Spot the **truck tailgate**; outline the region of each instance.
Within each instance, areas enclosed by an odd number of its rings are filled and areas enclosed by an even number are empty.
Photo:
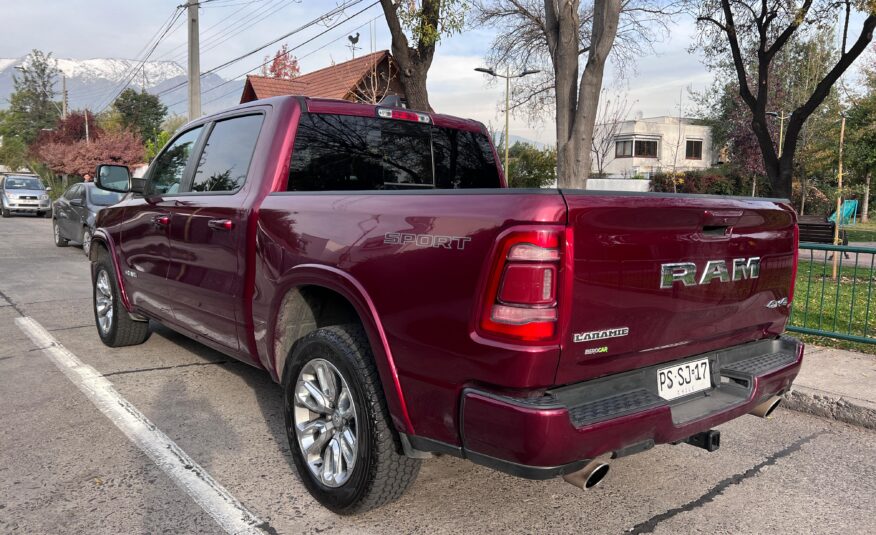
[[[719,197],[562,191],[567,204],[572,250],[570,317],[562,334],[562,354],[556,378],[557,384],[567,384],[694,355],[737,344],[781,334],[789,314],[788,303],[796,256],[796,216],[789,206],[774,200]]]

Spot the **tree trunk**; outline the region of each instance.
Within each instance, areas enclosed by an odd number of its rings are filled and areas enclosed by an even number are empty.
[[[870,189],[871,178],[872,172],[868,171],[866,175],[864,192],[863,205],[861,212],[861,222],[866,223],[869,221],[868,212],[869,207]]]
[[[801,166],[801,203],[800,208],[799,215],[804,215],[805,209],[805,204],[808,192],[808,178],[805,172],[804,166]]]
[[[392,0],[380,0],[392,39],[391,49],[394,58],[399,68],[399,78],[405,93],[408,108],[425,111],[432,111],[429,103],[427,87],[427,75],[433,59],[435,48],[435,42],[428,43],[418,42],[416,47],[410,47],[397,13],[397,9],[404,8],[401,4],[394,4]],[[440,2],[424,0],[423,9],[423,24],[430,25],[434,28],[439,28],[438,21],[440,14]]]
[[[791,162],[783,157],[780,161],[777,176],[770,176],[770,185],[771,187],[770,196],[780,198],[791,199],[792,190],[793,170]]]
[[[428,69],[431,62],[431,56],[427,65],[418,61],[412,61],[407,69],[400,70],[400,80],[404,89],[408,108],[424,111],[432,111],[428,98],[427,81]]]
[[[601,91],[605,64],[615,39],[622,4],[621,0],[595,0],[590,44],[583,74],[578,82],[578,69],[581,44],[578,31],[580,25],[578,0],[545,0],[545,29],[555,74],[556,121],[558,158],[557,165],[557,183],[560,188],[585,188],[590,172],[592,143],[598,104]]]

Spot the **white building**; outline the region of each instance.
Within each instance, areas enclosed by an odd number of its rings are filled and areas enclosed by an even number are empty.
[[[599,173],[608,178],[649,178],[652,173],[705,169],[717,164],[719,152],[712,147],[711,127],[695,124],[694,119],[665,116],[650,118],[639,118],[622,122],[596,125],[592,155],[592,177]]]

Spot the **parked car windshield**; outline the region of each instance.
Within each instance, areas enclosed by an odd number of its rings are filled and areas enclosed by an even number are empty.
[[[7,176],[5,183],[5,188],[8,189],[31,190],[44,190],[44,186],[38,178],[30,177]]]
[[[100,206],[108,206],[116,204],[121,201],[124,194],[122,193],[108,191],[99,189],[95,187],[91,187],[88,192],[91,203]]]

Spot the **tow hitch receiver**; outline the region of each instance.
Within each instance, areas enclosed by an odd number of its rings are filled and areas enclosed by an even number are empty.
[[[720,431],[716,430],[710,430],[698,433],[687,438],[683,442],[706,450],[710,452],[718,450],[720,446]]]

